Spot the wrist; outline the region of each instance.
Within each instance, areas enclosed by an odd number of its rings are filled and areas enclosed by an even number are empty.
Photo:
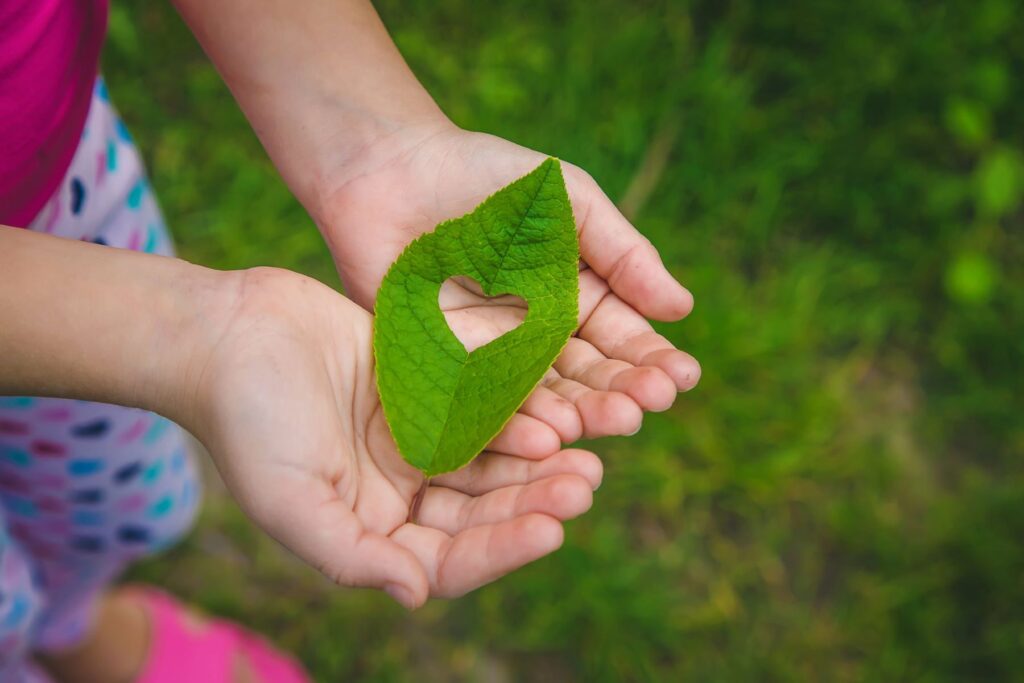
[[[298,197],[324,236],[333,252],[335,239],[345,239],[339,231],[347,232],[360,224],[337,220],[339,210],[345,212],[352,203],[350,194],[361,180],[395,168],[401,174],[402,167],[413,165],[413,157],[422,156],[421,152],[437,148],[431,144],[441,138],[453,138],[465,132],[439,112],[437,117],[425,117],[401,121],[392,119],[380,121],[372,130],[368,128],[363,135],[338,138],[337,143],[327,136],[317,155],[315,163],[308,169],[309,193]],[[374,197],[375,201],[388,202],[394,198],[387,196]]]
[[[290,188],[317,224],[323,226],[324,209],[331,204],[338,190],[354,179],[368,174],[416,148],[429,138],[460,130],[422,91],[429,103],[377,112],[353,111],[340,101],[322,102],[318,113],[310,118],[322,123],[309,134],[306,154],[300,159],[298,154],[288,155],[299,163],[275,162]]]
[[[317,195],[324,178],[379,138],[404,128],[448,120],[404,61],[369,0],[288,3],[277,0],[225,0],[213,3],[202,0],[174,0],[175,5],[222,75],[286,183],[309,210],[317,211]]]
[[[232,322],[241,292],[245,273],[238,271],[218,271],[171,258],[165,265],[153,290],[152,314],[147,322],[149,340],[134,346],[133,350],[142,353],[134,363],[134,375],[137,379],[129,389],[128,403],[160,413],[196,433],[208,407],[203,389],[204,377],[217,353],[218,345]]]
[[[166,379],[170,367],[162,367],[163,383],[177,393],[163,398],[162,403],[176,410],[177,420],[205,444],[215,460],[224,449],[225,425],[240,419],[251,420],[246,408],[254,402],[273,401],[293,378],[294,369],[288,366],[313,364],[318,371],[335,378],[356,376],[348,364],[369,364],[366,354],[370,352],[370,325],[367,314],[342,296],[312,278],[281,268],[258,267],[230,273],[213,272],[215,278],[208,286],[215,292],[199,311],[191,311],[185,326],[195,330],[186,336],[193,350],[180,358],[177,383]],[[340,355],[344,369],[338,367],[339,358],[334,352],[343,348],[353,352]],[[322,344],[325,334],[337,343]]]
[[[196,387],[237,296],[239,275],[213,271],[180,260],[99,246],[0,226],[0,272],[4,273],[0,301],[0,395],[52,396],[119,404],[153,410],[188,425],[195,410]]]

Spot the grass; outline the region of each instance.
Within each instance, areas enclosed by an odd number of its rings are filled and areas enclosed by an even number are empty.
[[[1024,359],[1024,139],[1023,14],[1012,0],[945,2],[807,0],[793,3],[575,0],[530,4],[383,0],[378,7],[413,68],[453,119],[579,163],[628,208],[699,302],[691,319],[661,329],[703,361],[703,383],[666,413],[649,417],[638,436],[592,444],[606,459],[607,476],[591,514],[569,525],[566,546],[552,557],[465,598],[406,614],[381,595],[333,588],[280,552],[221,495],[212,495],[199,529],[181,548],[138,569],[137,576],[163,582],[216,612],[245,620],[301,655],[320,680],[427,681],[903,681],[1024,680],[1024,400],[1019,388]],[[184,256],[223,269],[268,264],[294,268],[337,286],[329,256],[311,222],[285,190],[217,75],[167,5],[130,0],[114,4],[105,68],[111,90],[142,149]]]

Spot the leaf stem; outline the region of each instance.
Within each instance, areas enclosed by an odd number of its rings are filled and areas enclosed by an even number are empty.
[[[410,511],[407,519],[407,523],[418,524],[418,516],[421,505],[430,481],[430,477],[424,477],[423,481],[415,495],[411,503]]]

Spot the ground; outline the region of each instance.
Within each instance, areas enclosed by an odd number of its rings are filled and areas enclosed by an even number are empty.
[[[586,167],[631,216],[697,298],[689,320],[659,328],[702,361],[704,380],[667,413],[649,416],[637,437],[592,443],[606,460],[607,476],[589,516],[568,525],[566,546],[552,557],[467,597],[407,614],[381,594],[335,589],[291,559],[253,529],[224,495],[211,495],[198,530],[182,547],[136,570],[135,577],[162,582],[215,612],[244,620],[295,651],[323,681],[943,681],[1024,679],[1024,401],[1019,387],[1024,361],[1024,159],[1023,16],[1014,0],[730,2],[568,0],[546,3],[384,0],[377,5],[414,70],[457,124],[510,138]],[[272,264],[300,270],[337,286],[328,254],[308,217],[286,191],[212,67],[166,3],[115,0],[104,64],[112,94],[142,148],[183,256],[219,268]]]

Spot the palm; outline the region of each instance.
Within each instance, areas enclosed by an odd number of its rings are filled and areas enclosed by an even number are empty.
[[[204,376],[212,410],[198,430],[234,496],[255,521],[291,550],[341,584],[394,588],[404,605],[419,605],[428,595],[451,596],[463,593],[556,549],[562,537],[560,522],[586,511],[602,474],[599,460],[585,451],[564,451],[536,460],[488,452],[461,471],[435,478],[425,494],[416,525],[405,521],[423,476],[399,457],[382,413],[374,384],[369,314],[320,284],[284,271],[263,271],[250,275],[245,296]]]
[[[666,272],[652,246],[633,229],[587,175],[575,167],[565,165],[567,185],[580,228],[581,250],[586,266],[581,272],[580,328],[548,376],[493,446],[507,453],[528,454],[581,438],[634,432],[639,428],[643,411],[669,408],[677,392],[692,388],[700,374],[696,361],[654,332],[643,315],[665,320],[679,319],[689,311],[692,299]],[[358,303],[369,308],[386,269],[410,241],[443,220],[466,213],[495,190],[536,166],[545,156],[495,137],[446,128],[419,135],[412,143],[398,135],[380,142],[358,163],[340,173],[326,202],[315,213],[329,242],[348,294]],[[522,317],[514,303],[488,301],[463,286],[443,291],[440,303],[454,331],[469,347],[509,329]]]

